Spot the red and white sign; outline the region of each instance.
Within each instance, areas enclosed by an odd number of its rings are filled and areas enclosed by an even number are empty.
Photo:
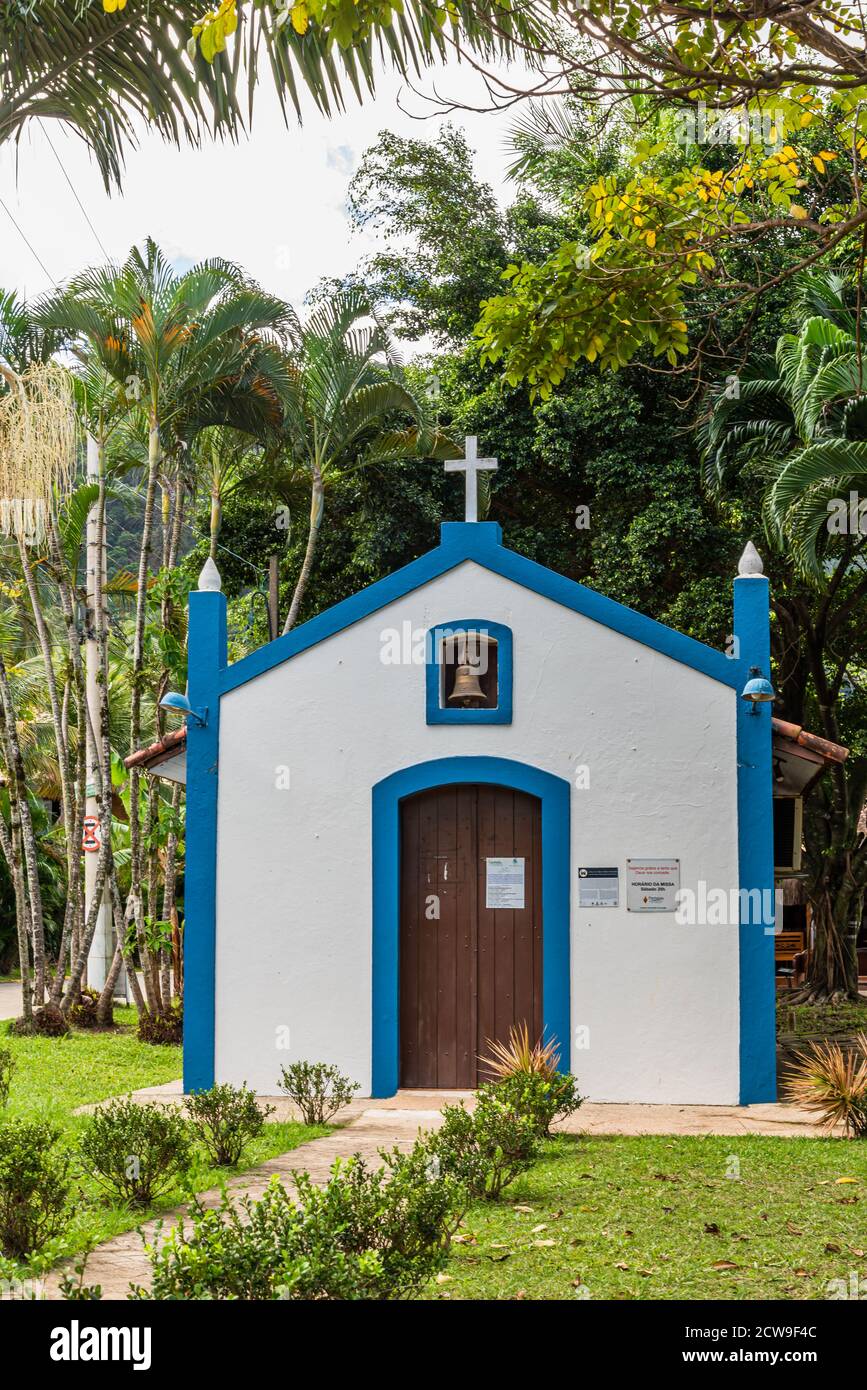
[[[87,816],[84,821],[82,847],[85,852],[97,852],[101,847],[100,830],[100,823],[97,816]]]

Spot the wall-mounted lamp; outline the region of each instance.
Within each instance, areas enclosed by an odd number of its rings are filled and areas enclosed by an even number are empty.
[[[160,707],[173,712],[182,714],[192,719],[201,726],[206,726],[208,713],[207,707],[200,709],[192,709],[188,698],[185,694],[170,691],[166,693],[160,702]]]
[[[750,677],[742,692],[741,697],[752,704],[750,715],[758,715],[758,704],[773,701],[776,697],[775,692],[769,680],[762,675],[761,669],[757,666],[752,666],[750,670]]]

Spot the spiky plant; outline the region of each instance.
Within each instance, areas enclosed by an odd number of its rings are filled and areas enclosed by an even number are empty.
[[[30,544],[44,539],[47,512],[55,490],[67,487],[75,464],[76,432],[71,380],[68,371],[54,363],[35,362],[21,374],[2,366],[2,374],[9,388],[0,400],[0,532],[23,540]]]
[[[507,1043],[488,1039],[486,1045],[489,1050],[488,1055],[482,1055],[479,1059],[497,1081],[516,1075],[537,1075],[549,1080],[556,1077],[561,1054],[555,1042],[538,1040],[531,1044],[527,1023],[523,1022],[512,1026]]]
[[[854,1138],[867,1138],[867,1032],[857,1035],[855,1049],[845,1052],[837,1042],[813,1042],[792,1067],[786,1079],[784,1094],[787,1099],[817,1115],[817,1123],[829,1129],[841,1123],[847,1135]]]

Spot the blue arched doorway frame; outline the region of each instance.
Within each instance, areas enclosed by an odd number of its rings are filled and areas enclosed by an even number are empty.
[[[566,780],[521,762],[494,757],[458,756],[427,761],[399,770],[373,787],[372,1095],[378,1098],[395,1094],[399,1081],[400,802],[418,792],[456,783],[484,783],[507,787],[539,797],[542,808],[542,1004],[545,1037],[558,1041],[563,1071],[570,1070],[570,784]]]

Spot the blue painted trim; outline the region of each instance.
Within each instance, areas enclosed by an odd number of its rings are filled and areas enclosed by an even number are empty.
[[[734,669],[739,665],[724,654],[501,546],[501,529],[494,523],[443,523],[440,545],[401,569],[362,590],[230,666],[221,675],[219,690],[223,694],[266,672],[403,597],[464,562],[470,560],[518,584],[729,686],[735,686],[739,678]]]
[[[409,796],[434,787],[459,783],[480,783],[510,787],[538,797],[542,803],[543,1020],[545,1036],[559,1043],[562,1070],[569,1071],[571,1046],[570,1013],[570,782],[526,764],[502,758],[469,756],[437,759],[405,768],[380,781],[373,789],[373,934],[372,969],[372,1096],[382,1097],[395,1094],[399,1081],[399,923],[400,901],[400,802]]]
[[[773,909],[774,895],[773,852],[772,709],[770,702],[753,707],[739,696],[752,665],[759,666],[764,676],[770,677],[769,587],[765,577],[739,577],[734,583],[734,632],[737,639],[738,660],[732,664],[738,669],[737,722],[737,781],[739,880],[741,889],[761,894],[756,905],[742,893],[739,932],[740,997],[740,1103],[747,1104],[776,1100],[776,1062]]]
[[[439,624],[428,632],[426,640],[426,723],[431,724],[511,724],[513,704],[513,635],[510,627],[485,619],[464,619]],[[441,682],[442,664],[438,656],[443,636],[471,630],[487,634],[497,642],[498,704],[495,708],[469,709],[441,706]]]
[[[227,659],[226,599],[222,593],[195,591],[189,596],[188,660],[188,692],[191,705],[207,707],[209,713],[206,725],[187,719],[186,759],[185,910],[184,942],[185,962],[183,1070],[185,1092],[209,1089],[214,1084],[218,770],[220,713],[219,680]]]

